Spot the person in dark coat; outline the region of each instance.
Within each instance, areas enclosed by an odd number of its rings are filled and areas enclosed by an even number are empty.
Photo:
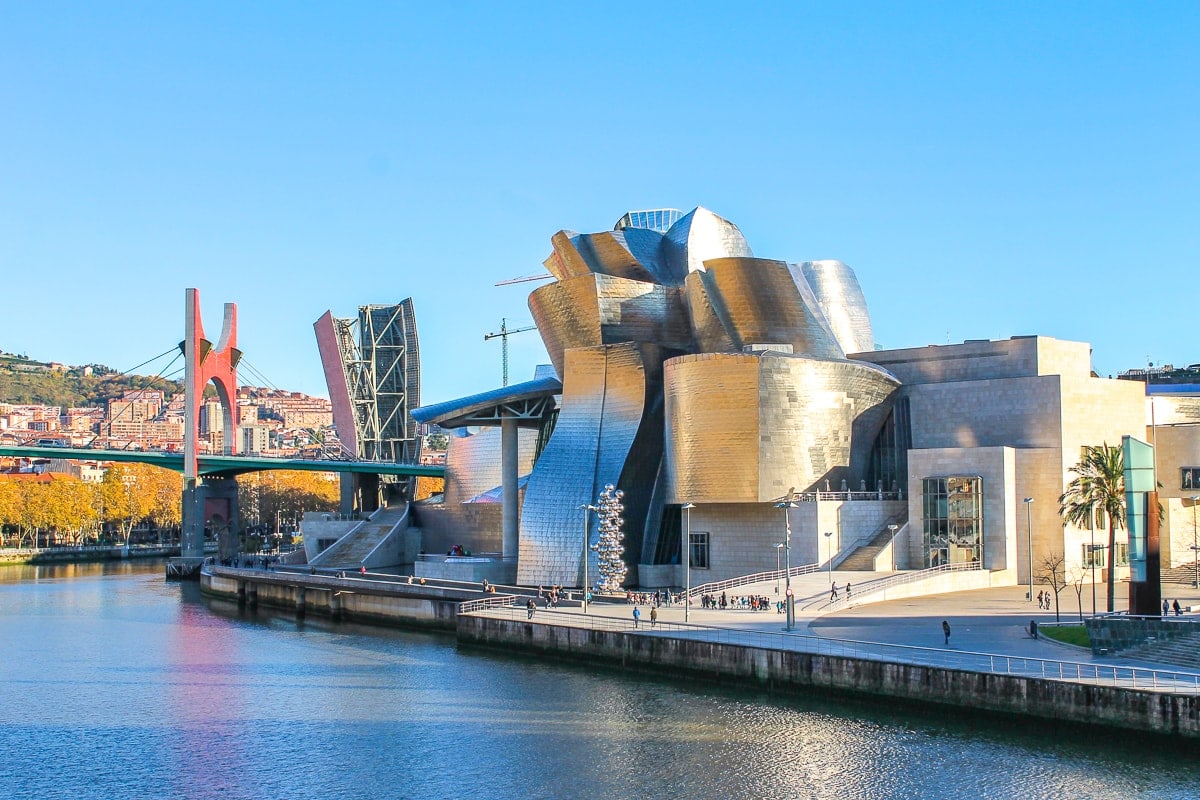
[[[948,645],[949,640],[951,633],[951,629],[948,621],[944,620],[942,622],[942,628],[944,635],[944,645]]]

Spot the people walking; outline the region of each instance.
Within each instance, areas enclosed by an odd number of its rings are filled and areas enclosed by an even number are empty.
[[[1170,608],[1168,600],[1164,598],[1162,602],[1162,616],[1165,617],[1169,615]]]
[[[527,619],[532,620],[536,606],[535,602],[532,598],[528,599],[526,604],[527,612]]]
[[[951,633],[951,629],[949,624],[947,620],[942,620],[942,628],[944,635],[944,645],[948,646],[949,641]]]
[[[847,599],[850,599],[851,595],[851,585],[849,580],[845,586],[845,591]]]
[[[641,617],[640,608],[635,606],[632,612],[632,615],[635,629],[639,627],[640,615]]]
[[[830,602],[838,600],[839,596],[838,591],[838,587],[836,581],[832,583],[831,588]]]
[[[1182,609],[1178,599],[1175,599],[1172,604],[1173,611],[1175,616],[1180,616],[1182,612]]]
[[[657,608],[652,608],[650,612],[650,623],[653,629],[656,625],[658,620],[658,612]]]

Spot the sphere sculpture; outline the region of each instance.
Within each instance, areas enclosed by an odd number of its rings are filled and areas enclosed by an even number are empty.
[[[600,579],[596,586],[598,590],[605,593],[621,591],[627,572],[627,568],[624,561],[623,531],[624,521],[623,517],[624,507],[622,503],[624,492],[616,488],[611,484],[606,484],[597,501],[597,508],[599,539],[591,548],[597,553]]]

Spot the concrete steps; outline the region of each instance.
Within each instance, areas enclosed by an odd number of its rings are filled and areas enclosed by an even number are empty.
[[[839,563],[835,561],[836,569],[840,571],[875,571],[875,561],[878,556],[887,546],[893,533],[886,526],[873,537],[870,542],[860,547]],[[892,520],[889,524],[902,524],[902,520]]]
[[[1196,565],[1189,563],[1172,568],[1162,568],[1160,580],[1163,583],[1171,583],[1188,585],[1192,585],[1196,577]]]
[[[377,513],[374,517],[345,536],[332,546],[320,554],[312,563],[316,566],[335,568],[356,568],[363,564],[364,559],[381,543],[404,517],[406,506],[394,509],[388,508]]]
[[[1148,660],[1191,669],[1200,669],[1200,631],[1162,641],[1156,641],[1138,648],[1124,651],[1120,655],[1124,657]]]

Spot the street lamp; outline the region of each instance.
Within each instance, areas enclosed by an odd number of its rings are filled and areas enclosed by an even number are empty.
[[[775,594],[778,594],[779,590],[780,556],[780,552],[784,545],[783,543],[777,543],[773,546],[776,550],[776,560],[777,562],[775,588]]]
[[[685,514],[685,530],[683,539],[681,543],[681,556],[685,571],[685,590],[683,598],[686,624],[689,620],[690,592],[690,516],[691,509],[696,508],[695,504],[689,502],[682,505],[681,509]]]
[[[1033,575],[1032,540],[1031,515],[1031,505],[1035,499],[1031,497],[1026,497],[1023,501],[1026,507],[1027,513],[1027,538],[1028,560],[1028,585],[1027,600],[1032,601]]]
[[[828,531],[823,534],[828,541],[827,548],[829,575],[829,579],[832,587],[833,583],[832,572],[832,562],[833,558],[832,547],[832,541],[833,532]]]
[[[892,572],[896,572],[895,542],[894,542],[897,530],[899,529],[899,526],[895,524],[889,524],[887,527],[890,533],[890,541],[889,539],[891,554]]]
[[[1200,496],[1192,496],[1191,499],[1193,511],[1193,546],[1190,548],[1194,551],[1195,567],[1193,587],[1200,588],[1200,546],[1197,542],[1197,512],[1196,510],[1197,502],[1200,502]]]
[[[582,609],[583,613],[587,614],[589,587],[588,569],[589,533],[589,522],[590,524],[589,512],[599,512],[599,507],[589,504],[584,504],[577,507],[583,512],[583,586]]]
[[[790,523],[789,510],[797,505],[789,499],[777,503],[776,507],[783,510],[785,521],[785,538],[783,544],[785,560],[785,589],[786,623],[785,630],[790,633],[794,626],[793,592],[790,583]]]

